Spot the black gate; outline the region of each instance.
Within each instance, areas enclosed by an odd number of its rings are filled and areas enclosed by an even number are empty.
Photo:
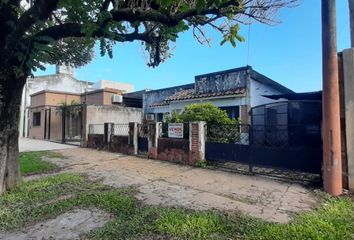
[[[148,152],[148,125],[146,124],[138,124],[138,154],[146,155]]]
[[[290,170],[316,174],[321,174],[322,150],[320,132],[320,126],[290,125],[275,125],[266,127],[262,126],[236,125],[209,125],[207,131],[206,154],[206,159],[210,161],[223,162],[231,162],[243,164],[247,164],[251,170],[254,166],[259,167]]]

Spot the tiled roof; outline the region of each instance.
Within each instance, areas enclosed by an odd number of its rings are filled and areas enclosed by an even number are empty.
[[[201,93],[197,93],[196,94],[195,89],[188,89],[180,91],[170,96],[165,99],[166,102],[174,101],[191,99],[204,98],[217,97],[222,96],[237,95],[241,95],[245,93],[247,89],[243,88],[236,88],[238,89],[224,91],[222,92]]]
[[[156,102],[150,105],[149,107],[158,107],[167,106],[168,104],[168,102],[164,101],[160,102]]]
[[[164,106],[169,105],[169,102],[175,101],[192,99],[207,98],[223,96],[237,95],[241,95],[245,93],[247,89],[243,88],[236,88],[238,89],[224,91],[222,92],[202,93],[197,93],[196,94],[195,89],[188,89],[182,90],[168,97],[162,101],[153,103],[148,107],[160,107]]]

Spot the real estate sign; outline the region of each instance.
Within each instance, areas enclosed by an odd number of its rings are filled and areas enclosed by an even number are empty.
[[[183,132],[184,134],[183,127],[183,123],[169,123],[168,126],[168,137],[171,138],[183,138]]]

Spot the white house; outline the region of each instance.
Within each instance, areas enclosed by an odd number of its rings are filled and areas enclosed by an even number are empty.
[[[249,112],[251,107],[276,101],[262,96],[267,95],[293,93],[293,91],[254,70],[249,66],[244,67],[217,72],[201,75],[195,77],[195,83],[175,87],[156,90],[145,92],[143,98],[143,106],[146,120],[151,120],[162,121],[164,115],[168,114],[174,111],[180,111],[187,105],[194,103],[205,102],[210,102],[219,107],[227,111],[230,118],[239,118],[244,123],[250,123]]]

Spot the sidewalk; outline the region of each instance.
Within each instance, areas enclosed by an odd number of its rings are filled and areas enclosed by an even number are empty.
[[[77,148],[79,147],[75,146],[64,144],[57,143],[48,141],[40,140],[25,138],[19,138],[19,152],[36,151],[40,151],[55,150],[68,149]]]

